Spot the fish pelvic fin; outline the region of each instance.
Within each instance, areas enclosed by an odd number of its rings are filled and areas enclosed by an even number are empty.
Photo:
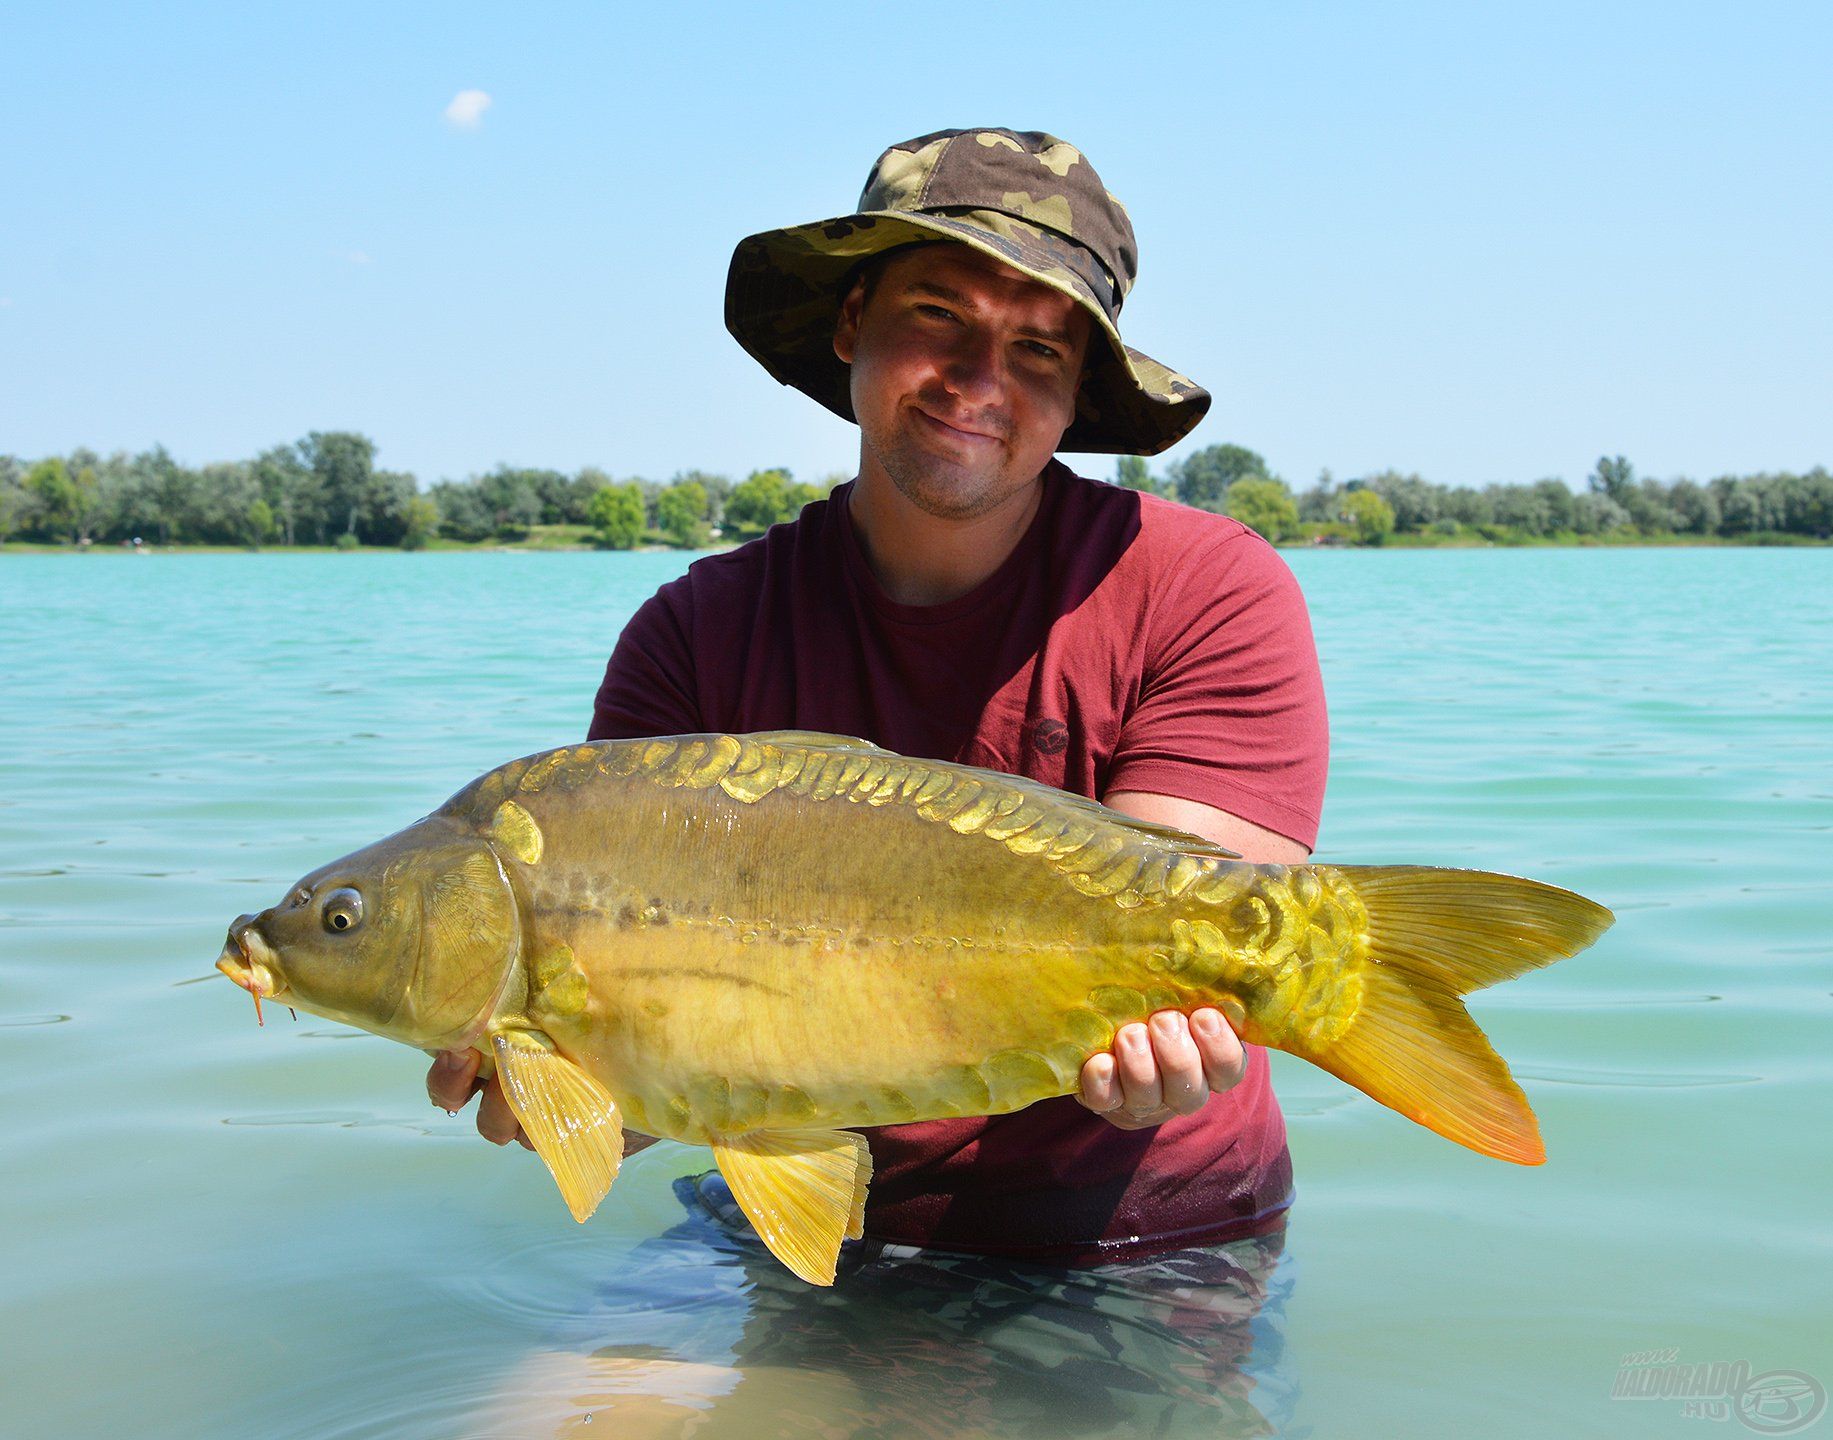
[[[718,1166],[744,1213],[772,1253],[798,1277],[813,1285],[833,1285],[841,1241],[862,1236],[864,1203],[872,1171],[871,1155],[863,1136],[844,1130],[757,1131],[711,1141]]]
[[[1595,941],[1614,920],[1610,911],[1578,894],[1530,880],[1476,871],[1396,866],[1336,868],[1366,912],[1359,999],[1351,1022],[1326,1042],[1293,1050],[1384,1104],[1444,1136],[1483,1154],[1524,1165],[1541,1164],[1546,1156],[1535,1116],[1509,1069],[1465,1009],[1461,996],[1577,953]]]
[[[623,1155],[622,1123],[615,1101],[601,1084],[532,1031],[506,1030],[492,1034],[492,1045],[506,1098],[535,1150],[551,1172],[575,1220],[583,1223],[597,1208],[614,1181]]]

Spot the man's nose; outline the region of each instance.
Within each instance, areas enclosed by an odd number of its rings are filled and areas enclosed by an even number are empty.
[[[996,403],[1002,396],[1006,378],[1003,349],[994,336],[971,330],[963,334],[950,353],[943,375],[951,390],[967,403],[981,405]]]

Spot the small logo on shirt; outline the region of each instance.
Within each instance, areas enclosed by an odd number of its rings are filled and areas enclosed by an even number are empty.
[[[1039,754],[1054,755],[1062,753],[1067,747],[1069,735],[1068,728],[1064,722],[1055,718],[1045,717],[1030,722],[1031,742],[1033,747]]]

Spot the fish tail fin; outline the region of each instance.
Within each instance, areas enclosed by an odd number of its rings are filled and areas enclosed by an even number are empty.
[[[1486,1155],[1526,1165],[1543,1163],[1545,1154],[1535,1117],[1519,1085],[1461,1002],[1465,994],[1578,953],[1598,938],[1614,919],[1610,911],[1577,894],[1538,882],[1485,872],[1410,866],[1352,867],[1336,868],[1366,910],[1366,950],[1358,967],[1362,995],[1348,1026],[1325,1043],[1294,1050],[1387,1106],[1456,1142]]]

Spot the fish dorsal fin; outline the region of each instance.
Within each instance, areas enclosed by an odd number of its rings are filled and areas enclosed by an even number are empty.
[[[741,1208],[772,1253],[800,1278],[814,1285],[832,1285],[841,1241],[862,1235],[864,1201],[872,1170],[870,1153],[863,1136],[843,1130],[801,1130],[797,1131],[761,1131],[713,1139],[712,1146],[720,1170]]]
[[[525,1030],[506,1030],[493,1033],[492,1042],[503,1090],[525,1133],[553,1175],[574,1218],[581,1223],[590,1216],[611,1187],[623,1154],[622,1125],[616,1104],[605,1087],[578,1066],[552,1049],[543,1036]]]
[[[1163,903],[1241,857],[1208,839],[1157,823],[1136,819],[1087,799],[1011,773],[897,754],[860,740],[797,730],[740,735],[710,734],[609,742],[608,774],[639,776],[660,787],[721,791],[743,804],[757,804],[776,794],[818,804],[831,802],[907,808],[928,823],[944,824],[958,834],[981,834],[1018,854],[1037,857],[1085,895],[1114,897],[1123,907]]]
[[[861,738],[809,730],[780,730],[755,733],[738,737],[772,745],[809,746],[823,748],[844,748],[879,754],[891,753],[882,747]]]
[[[917,782],[928,777],[973,780],[990,790],[1032,797],[1064,814],[1073,815],[1108,826],[1117,826],[1139,840],[1153,842],[1179,854],[1237,861],[1241,856],[1212,841],[1171,826],[1135,818],[1101,805],[1096,801],[1011,773],[951,762],[903,756],[863,739],[811,731],[783,730],[736,736],[732,738],[778,747],[804,748],[891,757],[904,772],[904,789],[927,793]],[[885,797],[872,791],[880,776],[875,772],[855,780],[850,798],[869,798],[875,804]],[[950,786],[942,785],[937,794],[946,793]]]

